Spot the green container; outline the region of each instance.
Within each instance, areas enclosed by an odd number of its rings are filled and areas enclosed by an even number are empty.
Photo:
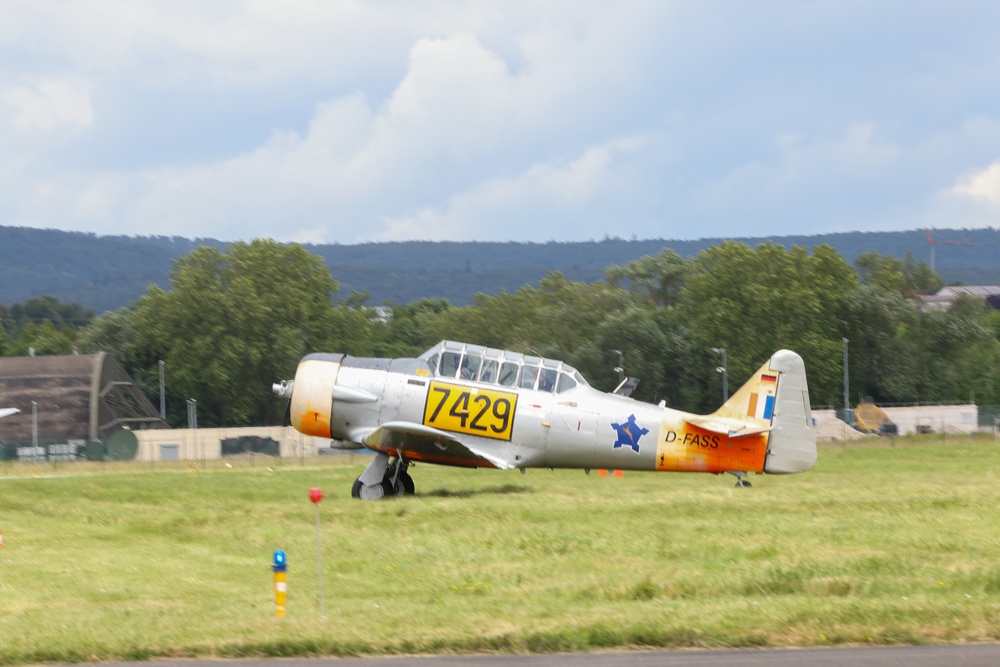
[[[106,441],[106,458],[109,460],[135,460],[138,449],[138,442],[134,433],[131,430],[121,429],[112,434]]]

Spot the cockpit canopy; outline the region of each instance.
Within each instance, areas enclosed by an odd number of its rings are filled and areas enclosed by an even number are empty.
[[[509,387],[513,387],[553,393],[562,393],[579,385],[587,386],[587,382],[575,369],[560,361],[531,356],[520,353],[451,341],[442,341],[418,357],[425,360],[434,374],[440,377],[458,378]]]

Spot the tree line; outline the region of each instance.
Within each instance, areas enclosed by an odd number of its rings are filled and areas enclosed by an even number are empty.
[[[132,305],[100,315],[47,296],[0,309],[0,354],[24,354],[29,346],[39,354],[107,351],[118,359],[156,403],[160,359],[165,363],[169,423],[186,424],[186,398],[198,399],[200,426],[281,424],[285,405],[270,393],[271,382],[292,378],[299,358],[313,351],[342,352],[360,356],[415,356],[441,339],[457,340],[566,360],[599,389],[611,390],[618,384],[620,359],[627,375],[642,379],[634,397],[696,412],[714,411],[723,398],[718,349],[725,349],[729,382],[734,389],[778,348],[794,349],[805,358],[813,407],[843,405],[843,339],[848,339],[852,405],[865,395],[880,403],[959,401],[999,403],[993,375],[1000,353],[1000,313],[980,299],[961,296],[948,311],[924,311],[917,296],[935,292],[944,283],[926,263],[867,251],[851,265],[830,245],[787,248],[770,242],[755,246],[728,240],[686,259],[671,249],[606,269],[602,279],[578,283],[552,271],[537,284],[494,295],[478,294],[471,305],[456,306],[437,298],[393,306],[391,319],[379,318],[364,293],[342,294],[323,258],[298,245],[259,240],[224,247],[200,246],[173,262],[169,291],[154,285]]]

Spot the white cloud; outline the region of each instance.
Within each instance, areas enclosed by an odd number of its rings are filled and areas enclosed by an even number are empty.
[[[82,128],[89,126],[93,120],[90,92],[87,88],[78,82],[47,78],[41,78],[3,90],[0,97],[13,111],[13,122],[17,128],[26,131],[39,130],[46,131],[63,126]]]
[[[1000,17],[996,3],[967,3],[962,11],[891,4],[861,8],[836,2],[790,9],[782,3],[708,5],[678,2],[516,1],[438,0],[434,3],[298,0],[284,2],[173,0],[63,2],[59,0],[8,0],[0,9],[0,223],[51,226],[107,233],[176,234],[234,239],[259,235],[314,242],[409,238],[577,239],[629,234],[676,237],[886,228],[983,220],[997,205],[1000,135],[995,71],[1000,49],[990,28]]]
[[[509,165],[525,174],[516,180],[496,175],[497,159],[510,147],[545,134],[547,128],[564,122],[560,99],[532,92],[541,63],[529,73],[514,75],[503,60],[470,34],[464,33],[441,39],[422,39],[413,44],[406,73],[380,109],[374,110],[363,94],[352,94],[317,104],[304,133],[276,130],[260,148],[220,161],[186,168],[172,167],[133,173],[105,173],[83,184],[68,213],[75,219],[98,225],[101,219],[123,219],[132,233],[157,233],[162,229],[189,236],[217,236],[225,239],[259,235],[319,242],[324,229],[328,240],[356,241],[377,236],[394,237],[416,225],[430,225],[431,218],[454,219],[460,210],[488,205],[507,212],[521,202],[536,201],[563,208],[599,193],[613,154],[634,150],[635,140],[613,142],[583,151],[580,157],[567,165],[551,157],[534,165],[517,156]],[[379,231],[376,220],[403,220],[405,210],[444,210],[451,211],[393,224],[397,231]],[[65,195],[55,198],[48,189],[33,201],[32,210],[39,213],[49,206],[65,206]],[[406,232],[416,238],[443,238],[442,224]],[[480,235],[472,215],[464,216],[464,239]],[[535,231],[526,225],[518,234]]]
[[[986,168],[965,177],[957,184],[951,188],[950,192],[959,195],[964,195],[978,201],[996,205],[1000,205],[1000,161],[996,161]]]
[[[295,230],[287,240],[294,243],[305,244],[324,244],[328,242],[329,234],[329,229],[325,226],[318,226],[311,228],[303,228]]]
[[[535,165],[516,178],[494,179],[477,185],[469,191],[451,196],[443,208],[426,208],[413,215],[384,219],[385,229],[377,236],[377,240],[545,240],[534,221],[539,218],[576,217],[579,232],[589,224],[588,205],[604,197],[607,190],[618,184],[614,175],[615,161],[625,154],[635,153],[643,147],[643,139],[631,138],[588,149],[576,159],[566,163],[550,163]]]

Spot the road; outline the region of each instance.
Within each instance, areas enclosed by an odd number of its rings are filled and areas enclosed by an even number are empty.
[[[473,667],[748,667],[807,665],[813,667],[935,667],[942,665],[959,665],[963,667],[994,667],[1000,664],[1000,644],[971,644],[965,645],[873,647],[759,650],[607,652],[576,654],[390,657],[376,658],[281,659],[265,660],[157,661],[153,663],[102,663],[92,667],[454,667],[467,665]]]

